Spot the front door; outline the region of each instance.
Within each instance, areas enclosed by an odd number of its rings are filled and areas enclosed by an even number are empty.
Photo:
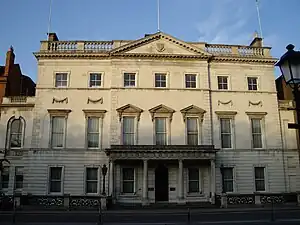
[[[161,164],[161,165],[158,166],[155,171],[155,200],[156,202],[161,201],[168,201],[169,197],[168,186],[168,168]]]

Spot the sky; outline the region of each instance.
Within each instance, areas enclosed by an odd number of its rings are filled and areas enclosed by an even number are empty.
[[[129,40],[142,38],[146,34],[157,32],[157,0],[52,0],[51,32],[56,32],[60,40],[118,40],[122,39]],[[227,44],[238,44],[245,45],[250,44],[255,31],[260,32],[255,0],[160,0],[160,30],[184,41],[202,41],[210,43]],[[20,64],[23,74],[30,76],[35,82],[37,75],[37,62],[32,53],[39,50],[41,41],[47,38],[49,10],[50,0],[0,0],[0,65],[5,65],[5,54],[10,46],[14,46],[16,57],[16,63]],[[285,47],[290,43],[294,44],[297,50],[300,50],[300,0],[259,0],[264,45],[272,47],[272,55],[278,58],[286,51]]]

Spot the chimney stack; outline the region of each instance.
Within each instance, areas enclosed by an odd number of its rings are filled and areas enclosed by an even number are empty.
[[[58,37],[57,37],[56,33],[48,33],[48,41],[59,41]]]
[[[14,64],[15,56],[13,47],[11,46],[7,52],[6,55],[6,62],[5,67],[4,76],[8,76]]]
[[[254,33],[254,38],[250,45],[252,47],[263,47],[263,39],[260,37],[259,36],[257,32]]]

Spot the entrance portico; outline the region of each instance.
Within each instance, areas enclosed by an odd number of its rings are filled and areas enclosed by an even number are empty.
[[[164,202],[183,204],[187,202],[205,202],[209,201],[214,204],[215,188],[215,165],[216,149],[212,146],[206,145],[197,146],[177,145],[169,146],[137,145],[131,146],[113,145],[110,149],[106,149],[106,153],[110,159],[109,188],[109,193],[117,203],[136,203],[146,205],[151,203]],[[128,178],[124,179],[128,168],[133,168],[134,173],[132,176],[132,193],[124,193],[125,185],[131,180]]]

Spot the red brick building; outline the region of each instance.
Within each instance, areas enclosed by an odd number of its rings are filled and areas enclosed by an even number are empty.
[[[20,68],[19,64],[15,64],[15,56],[14,51],[12,47],[10,47],[6,54],[6,61],[4,66],[0,66],[0,104],[2,101],[3,97],[14,96],[34,96],[35,94],[35,84],[30,77],[23,75]]]

